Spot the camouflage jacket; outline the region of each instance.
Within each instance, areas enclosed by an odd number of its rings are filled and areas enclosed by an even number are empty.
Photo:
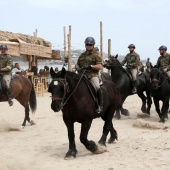
[[[77,62],[77,66],[81,68],[85,66],[91,65],[102,64],[102,60],[98,52],[97,52],[93,50],[94,51],[89,51],[91,52],[87,51],[83,52],[79,57]],[[85,74],[89,80],[90,79],[93,77],[99,77],[99,70],[90,69],[92,70],[87,70],[86,69]]]
[[[149,69],[153,68],[152,63],[149,61],[147,61],[146,64],[146,68]]]
[[[159,68],[162,72],[164,68],[165,68],[169,69],[167,70],[170,71],[170,54],[166,53],[166,55],[164,56],[160,56],[158,59],[156,66],[158,68]]]
[[[4,75],[8,75],[11,74],[11,71],[13,67],[13,62],[11,56],[8,54],[1,54],[0,57],[0,69],[3,68],[7,68],[10,70],[8,71],[1,72],[3,71],[0,72],[0,73]]]
[[[128,53],[125,57],[123,61],[121,63],[123,66],[126,62],[127,64],[127,69],[137,69],[138,67],[139,65],[140,67],[140,58],[139,54],[138,54],[135,52],[131,53]]]

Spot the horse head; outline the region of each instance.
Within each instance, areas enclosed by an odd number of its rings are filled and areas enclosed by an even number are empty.
[[[107,60],[105,60],[106,65],[105,63],[104,66],[108,69],[110,69],[120,65],[120,62],[116,59],[118,58],[118,54],[115,56],[110,55],[110,58]]]
[[[63,103],[65,98],[68,91],[68,84],[65,77],[66,75],[66,71],[64,67],[63,66],[62,70],[57,73],[54,72],[53,68],[50,69],[50,73],[52,78],[52,81],[49,86],[48,91],[49,92],[52,94],[51,99],[52,97],[51,109],[55,112],[56,112],[60,111],[63,107]]]
[[[153,90],[157,90],[159,88],[159,84],[160,84],[162,80],[161,75],[161,71],[160,73],[159,69],[155,68],[153,68],[150,73],[150,80]]]

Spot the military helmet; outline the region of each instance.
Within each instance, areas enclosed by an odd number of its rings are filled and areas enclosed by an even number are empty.
[[[1,44],[0,46],[0,50],[8,50],[8,48],[6,44]]]
[[[147,60],[150,60],[150,58],[147,58]]]
[[[135,45],[133,44],[131,44],[127,47],[130,48],[134,48],[135,50]]]
[[[88,37],[86,38],[84,43],[86,44],[90,44],[94,45],[95,43],[95,39],[92,37]]]
[[[160,46],[158,50],[163,50],[167,51],[167,47],[163,45],[161,46]]]

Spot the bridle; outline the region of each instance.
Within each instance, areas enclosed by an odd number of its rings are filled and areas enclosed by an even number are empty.
[[[55,81],[60,81],[64,86],[64,93],[63,97],[53,96],[51,96],[52,100],[62,101],[61,102],[61,108],[63,108],[67,103],[67,102],[76,90],[79,84],[80,84],[80,80],[81,81],[83,76],[84,76],[85,71],[84,69],[83,73],[82,73],[80,78],[75,88],[67,98],[66,97],[67,93],[69,93],[70,89],[69,88],[68,81],[67,83],[66,78],[56,78],[52,80]]]
[[[152,84],[152,82],[157,82],[158,85],[160,81],[160,77],[159,79],[153,78],[154,79],[150,80]],[[164,80],[158,87],[158,88],[162,86],[164,84],[165,80],[164,78]]]

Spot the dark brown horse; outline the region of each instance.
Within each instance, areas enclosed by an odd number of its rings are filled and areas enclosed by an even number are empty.
[[[67,127],[68,132],[69,144],[69,149],[66,154],[65,158],[76,157],[77,152],[75,142],[74,125],[75,121],[81,123],[81,127],[80,140],[88,150],[94,153],[101,153],[106,150],[101,151],[99,146],[96,145],[94,141],[87,139],[88,133],[91,126],[92,120],[100,116],[104,121],[103,131],[101,139],[99,140],[99,144],[105,146],[107,136],[110,130],[111,136],[108,143],[112,143],[117,137],[117,133],[113,126],[112,122],[112,118],[117,107],[119,103],[120,95],[119,91],[115,85],[112,81],[103,81],[102,89],[103,95],[103,108],[104,112],[101,114],[96,113],[96,103],[93,98],[84,80],[79,75],[72,72],[66,71],[64,68],[56,74],[51,67],[50,73],[53,79],[49,86],[49,91],[52,95],[52,100],[51,107],[54,112],[58,112],[58,111],[62,110],[63,114],[63,119]]]
[[[33,113],[36,111],[36,107],[37,105],[36,101],[36,97],[33,84],[32,84],[30,80],[24,77],[19,75],[15,75],[14,77],[13,75],[11,82],[12,98],[15,98],[25,109],[25,116],[24,120],[22,124],[22,127],[25,127],[27,120],[32,126],[34,123],[29,117],[29,110],[30,112],[29,105]],[[5,82],[1,74],[0,79],[0,102],[8,101],[8,99],[5,90]]]

